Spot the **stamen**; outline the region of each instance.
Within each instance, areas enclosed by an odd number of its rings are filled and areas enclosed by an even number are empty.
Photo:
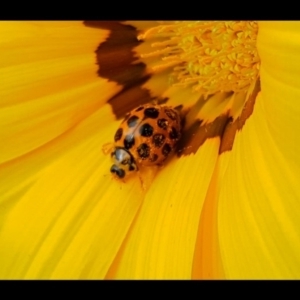
[[[247,93],[249,87],[253,85],[259,76],[260,61],[256,47],[256,42],[258,27],[256,22],[237,21],[217,22],[197,21],[199,22],[177,22],[172,25],[162,25],[154,27],[139,35],[138,39],[143,40],[147,40],[154,39],[150,46],[155,50],[148,53],[142,53],[141,58],[150,58],[157,57],[159,59],[156,65],[151,68],[153,72],[163,71],[168,68],[172,68],[169,80],[174,86],[180,86],[184,87],[191,85],[194,90],[199,92],[206,97],[219,92],[243,92]]]

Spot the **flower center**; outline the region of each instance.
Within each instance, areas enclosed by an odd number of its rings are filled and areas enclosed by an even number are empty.
[[[199,92],[207,97],[218,92],[247,92],[250,86],[258,79],[259,75],[260,62],[256,46],[258,27],[257,22],[237,21],[209,21],[187,22],[183,21],[170,25],[162,25],[149,29],[138,37],[139,40],[146,40],[153,37],[157,40],[150,45],[156,50],[141,55],[142,58],[160,57],[160,61],[152,67],[152,71],[161,71],[167,68],[173,68],[169,78],[170,83],[175,86],[181,86],[185,87],[191,85],[194,90]]]

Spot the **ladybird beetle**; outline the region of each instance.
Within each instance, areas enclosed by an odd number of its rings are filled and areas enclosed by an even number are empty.
[[[122,178],[130,172],[139,170],[139,166],[146,166],[161,165],[175,148],[177,143],[181,136],[181,118],[179,112],[171,107],[159,105],[146,104],[136,108],[126,115],[120,126],[117,130],[114,137],[114,146],[111,155],[114,163],[111,167],[110,171],[120,178]]]

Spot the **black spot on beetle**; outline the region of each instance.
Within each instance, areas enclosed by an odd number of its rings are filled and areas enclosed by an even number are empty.
[[[135,169],[135,167],[131,165],[129,165],[129,171],[134,171]]]
[[[162,134],[155,134],[152,139],[152,141],[154,145],[154,146],[158,148],[162,146],[165,140],[165,136]]]
[[[121,128],[119,128],[116,132],[114,138],[115,142],[119,141],[121,138],[123,133],[123,129]]]
[[[165,144],[162,149],[162,153],[164,156],[168,156],[172,149],[170,145],[169,144]]]
[[[140,128],[139,131],[142,136],[146,137],[150,137],[153,133],[153,128],[150,124],[146,123],[147,124],[143,124]]]
[[[143,159],[145,159],[149,157],[150,153],[150,148],[146,143],[142,143],[137,149],[138,155]]]
[[[124,146],[126,149],[130,149],[135,143],[135,140],[133,135],[131,134],[127,135],[126,134],[124,141]]]
[[[158,109],[154,108],[155,107],[152,107],[145,109],[144,112],[145,117],[152,118],[152,119],[156,119],[158,117],[159,113]]]
[[[138,117],[134,115],[130,117],[127,121],[127,123],[130,128],[135,127],[139,119],[139,117]]]
[[[174,140],[175,140],[179,138],[179,134],[177,130],[175,129],[177,128],[172,127],[170,133],[169,132],[169,137]]]
[[[165,112],[168,117],[173,120],[177,120],[177,113],[171,109],[165,108]]]
[[[116,165],[112,165],[111,169],[110,170],[111,173],[115,173],[119,178],[123,178],[125,175],[125,171],[117,166]]]
[[[162,118],[163,119],[158,119],[157,121],[157,125],[161,128],[165,130],[168,128],[168,122],[167,120]]]

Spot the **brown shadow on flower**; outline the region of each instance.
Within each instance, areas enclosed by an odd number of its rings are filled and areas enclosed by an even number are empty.
[[[178,144],[177,153],[178,157],[192,154],[193,153],[195,154],[199,148],[204,144],[207,139],[218,137],[220,138],[220,144],[219,153],[221,154],[232,149],[236,133],[242,129],[246,122],[253,112],[254,107],[256,98],[260,90],[260,81],[258,80],[253,91],[248,100],[245,104],[241,114],[236,120],[233,120],[229,112],[218,117],[214,121],[205,123],[204,124],[203,120],[197,119],[188,127],[185,127],[183,131],[182,137]],[[201,98],[199,101],[203,101]]]
[[[106,41],[100,44],[96,51],[97,64],[99,65],[98,74],[99,76],[115,82],[122,86],[123,86],[122,90],[113,97],[108,100],[108,102],[112,107],[115,115],[117,119],[123,118],[125,114],[139,105],[147,103],[153,100],[148,90],[141,86],[150,78],[150,75],[146,73],[146,65],[142,62],[139,61],[133,49],[138,46],[141,42],[137,40],[137,32],[136,28],[130,25],[124,25],[119,22],[87,21],[85,25],[92,27],[110,30],[110,34],[106,40]]]
[[[247,102],[245,104],[242,112],[240,116],[234,122],[230,121],[226,126],[223,134],[219,152],[221,154],[232,149],[234,143],[234,139],[237,132],[237,131],[242,130],[242,129],[246,122],[248,118],[252,115],[254,108],[256,98],[261,89],[260,84],[260,80],[257,80],[255,87]]]

